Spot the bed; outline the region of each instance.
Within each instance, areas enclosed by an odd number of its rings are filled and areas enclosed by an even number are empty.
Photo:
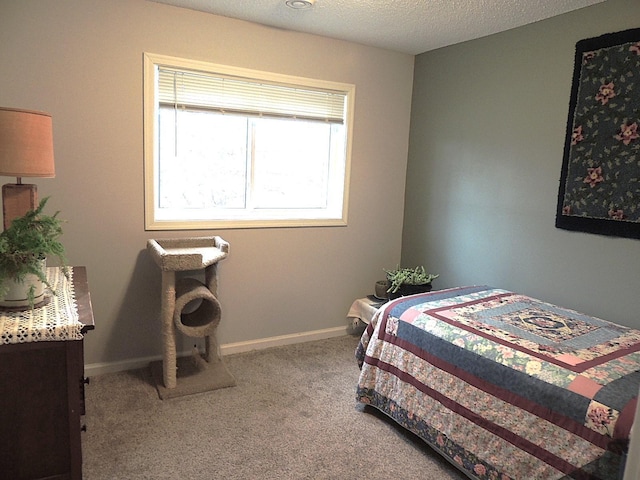
[[[640,331],[621,326],[512,292],[485,286],[471,286],[448,289],[404,297],[388,302],[378,310],[362,335],[356,351],[356,358],[361,369],[356,392],[357,401],[383,412],[396,422],[417,435],[472,479],[509,479],[569,479],[612,480],[620,478],[640,385]]]

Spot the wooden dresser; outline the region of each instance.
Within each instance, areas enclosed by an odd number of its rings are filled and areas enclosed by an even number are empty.
[[[84,388],[86,381],[84,373],[83,339],[76,340],[42,341],[0,345],[0,477],[13,480],[33,480],[37,479],[58,480],[82,480],[82,460],[81,443],[82,417],[85,413],[84,398]],[[73,267],[73,288],[82,335],[95,327],[85,267]]]

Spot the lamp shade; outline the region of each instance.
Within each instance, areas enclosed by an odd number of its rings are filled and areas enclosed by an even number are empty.
[[[0,175],[16,177],[55,177],[53,143],[52,118],[48,113],[0,107]]]

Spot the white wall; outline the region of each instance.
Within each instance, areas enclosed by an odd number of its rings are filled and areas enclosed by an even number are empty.
[[[161,354],[159,328],[160,272],[144,249],[148,238],[219,235],[231,243],[231,255],[221,263],[219,295],[224,312],[218,333],[221,344],[251,346],[255,340],[318,331],[333,335],[346,331],[346,312],[353,299],[371,293],[383,270],[399,262],[414,56],[263,26],[141,0],[13,0],[0,2],[0,105],[47,111],[53,116],[57,178],[37,180],[40,196],[51,195],[50,207],[68,221],[63,238],[71,264],[87,266],[97,328],[86,337],[85,361],[96,368],[116,364],[120,369]],[[242,67],[356,84],[356,99],[348,227],[164,232],[145,232],[143,217],[143,150],[142,71],[143,51]]]

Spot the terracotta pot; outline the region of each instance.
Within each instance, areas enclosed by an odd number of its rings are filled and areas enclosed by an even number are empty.
[[[375,291],[374,296],[379,299],[387,299],[388,297],[387,289],[389,288],[389,282],[386,280],[381,280],[376,282],[375,287]]]

